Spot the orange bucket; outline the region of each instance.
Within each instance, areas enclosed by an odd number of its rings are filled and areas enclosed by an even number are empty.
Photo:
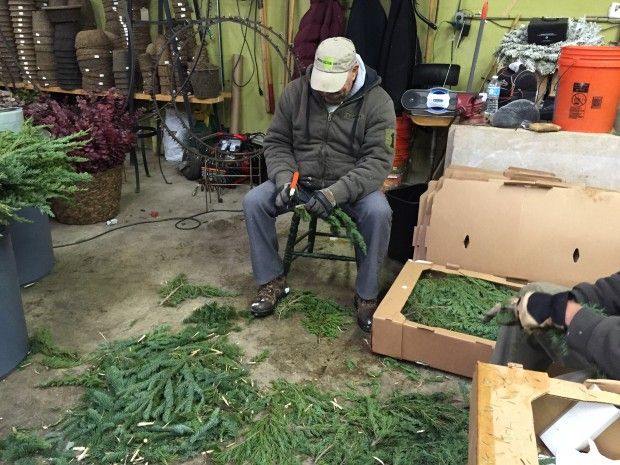
[[[607,133],[612,130],[620,96],[620,47],[614,46],[566,46],[561,49],[559,60],[559,83],[556,98],[553,122],[561,126],[564,131]]]

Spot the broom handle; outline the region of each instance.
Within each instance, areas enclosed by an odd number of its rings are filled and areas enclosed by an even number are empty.
[[[481,15],[479,28],[472,62],[469,78],[467,86],[467,92],[470,93],[472,92],[475,73],[483,33],[486,22],[487,15],[488,11],[488,1],[485,0],[483,4]]]
[[[288,11],[287,36],[287,45],[291,48],[293,44],[294,22],[295,13],[296,5],[296,0],[289,0],[288,5],[289,10]],[[292,70],[293,62],[293,52],[289,48],[287,51],[287,65],[285,73],[285,80],[284,78],[285,85],[289,81]]]
[[[265,93],[265,97],[266,111],[273,114],[275,106],[273,86],[273,80],[271,66],[271,59],[269,45],[265,37],[261,36],[262,63],[263,67],[264,79],[267,85],[267,93]],[[266,19],[267,17],[266,0],[259,0],[258,4],[259,6],[259,13],[260,23],[265,27],[267,27]]]

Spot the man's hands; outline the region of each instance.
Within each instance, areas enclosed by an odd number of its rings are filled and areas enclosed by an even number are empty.
[[[328,188],[315,191],[305,205],[306,210],[310,213],[318,216],[323,219],[328,217],[336,205],[336,202],[333,193]]]
[[[527,292],[518,302],[516,308],[516,312],[520,322],[524,329],[544,328],[553,326],[561,328],[565,328],[565,321],[566,309],[570,294],[567,291],[552,295],[540,292]]]
[[[564,328],[567,326],[566,321],[567,306],[571,297],[570,292],[563,292],[553,295],[540,292],[528,292],[520,298],[515,298],[507,305],[502,306],[498,304],[485,315],[484,321],[490,321],[493,317],[503,314],[513,312],[516,319],[526,331],[530,331],[534,329],[555,327]]]
[[[278,209],[282,209],[288,207],[291,201],[290,188],[291,183],[286,183],[278,189],[276,195],[275,204]]]

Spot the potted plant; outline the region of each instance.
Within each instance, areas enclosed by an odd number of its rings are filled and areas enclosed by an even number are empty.
[[[122,179],[122,167],[127,152],[137,139],[133,130],[138,117],[138,112],[129,113],[126,108],[126,98],[112,89],[103,95],[90,94],[83,97],[78,96],[75,103],[60,102],[45,94],[25,108],[25,115],[33,119],[36,124],[46,125],[53,137],[61,137],[80,131],[86,131],[86,145],[73,151],[72,155],[86,159],[83,163],[76,164],[77,171],[92,174],[94,179],[73,195],[70,201],[56,200],[52,206],[57,221],[67,224],[92,224],[110,219],[117,215],[120,209],[120,203]]]
[[[42,129],[26,122],[20,132],[0,131],[0,379],[9,373],[27,353],[27,335],[21,300],[18,276],[14,258],[10,235],[7,231],[7,225],[15,221],[24,221],[18,214],[24,209],[35,207],[45,214],[51,214],[49,203],[52,199],[66,197],[77,190],[76,183],[86,181],[91,177],[86,173],[77,173],[72,167],[82,159],[68,154],[83,146],[85,134],[81,132],[58,139],[50,139]]]

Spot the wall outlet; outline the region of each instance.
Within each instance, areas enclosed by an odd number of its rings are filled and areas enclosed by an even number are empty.
[[[614,2],[610,4],[608,16],[610,18],[620,18],[620,2]]]

